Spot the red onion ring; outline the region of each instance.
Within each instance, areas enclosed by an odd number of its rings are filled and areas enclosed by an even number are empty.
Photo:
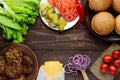
[[[90,64],[90,58],[86,55],[76,54],[78,55],[76,55],[73,57],[69,57],[68,62],[69,63],[64,66],[65,70],[65,73],[69,73],[67,74],[71,73],[73,75],[77,75],[77,71],[80,70],[84,69],[84,70],[88,68]],[[67,70],[66,71],[66,69],[67,69]]]
[[[69,74],[69,73],[73,75],[77,75],[77,70],[75,70],[72,64],[67,64],[63,67],[65,68],[65,73]]]

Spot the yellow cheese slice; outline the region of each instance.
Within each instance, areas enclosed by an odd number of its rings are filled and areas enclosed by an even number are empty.
[[[58,61],[48,61],[44,63],[43,68],[43,69],[48,76],[48,77],[52,78],[56,76],[62,71],[63,65],[64,64],[62,64]]]

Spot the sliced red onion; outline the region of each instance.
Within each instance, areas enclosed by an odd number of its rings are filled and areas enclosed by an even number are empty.
[[[83,63],[81,67],[81,69],[87,69],[88,68],[90,63],[90,59],[87,55],[83,55]]]
[[[73,57],[69,57],[68,62],[69,63],[73,63]]]
[[[81,65],[83,62],[83,56],[79,54],[78,54],[74,56],[73,59],[73,63],[77,65]]]
[[[74,69],[73,65],[69,63],[70,64],[66,64],[64,67],[65,69],[65,73],[69,74],[70,73],[73,75],[77,75],[77,70]]]
[[[73,75],[77,75],[77,71],[79,70],[86,69],[88,68],[90,63],[90,58],[86,55],[82,55],[78,54],[73,57],[70,57],[68,60],[68,64],[67,64],[64,66],[66,74],[67,73],[71,73]],[[66,69],[67,69],[67,70],[66,71]]]

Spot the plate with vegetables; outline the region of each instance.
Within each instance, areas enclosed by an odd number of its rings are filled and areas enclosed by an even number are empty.
[[[79,19],[78,11],[76,7],[76,2],[75,0],[71,1],[73,0],[41,0],[40,4],[40,8],[39,10],[42,21],[50,28],[56,30],[61,31],[66,30],[71,28],[77,23],[80,18]],[[70,4],[72,5],[69,5]]]

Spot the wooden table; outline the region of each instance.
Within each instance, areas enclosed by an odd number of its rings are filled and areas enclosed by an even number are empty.
[[[91,61],[91,66],[95,61],[99,56],[100,56],[103,51],[109,47],[112,43],[103,41],[98,39],[93,36],[92,36],[87,27],[86,23],[81,24],[79,28],[76,29],[75,27],[76,25],[72,28],[66,31],[60,33],[60,32],[49,29],[41,20],[40,17],[38,17],[35,25],[34,26],[30,26],[30,28],[28,32],[28,35],[25,36],[25,44],[31,48],[35,53],[36,54],[39,61],[39,65],[42,65],[45,61],[52,60],[59,60],[61,63],[66,64],[69,57],[79,53],[81,54],[88,55],[90,57]],[[69,74],[66,74],[65,76],[65,80],[83,80],[81,73],[79,72],[77,76],[73,76]],[[0,30],[0,48],[1,48],[3,44],[9,43],[9,42],[2,38],[2,30]],[[87,69],[87,73],[90,79],[91,80],[99,80],[89,71],[91,70]],[[114,80],[120,80],[120,74],[116,75],[118,76],[115,76]],[[84,4],[86,0],[82,0],[83,5]]]

